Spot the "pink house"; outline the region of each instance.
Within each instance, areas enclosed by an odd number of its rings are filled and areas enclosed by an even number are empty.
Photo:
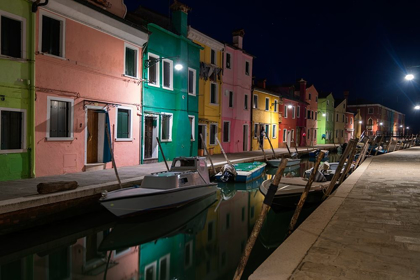
[[[300,83],[305,84],[306,88],[306,92],[304,101],[308,103],[308,105],[305,111],[306,121],[306,145],[308,146],[317,145],[317,135],[318,131],[317,130],[318,108],[318,93],[316,89],[313,85],[308,86],[305,81],[301,80]]]
[[[36,103],[35,122],[36,176],[54,175],[99,169],[110,168],[110,143],[114,151],[117,166],[126,166],[139,164],[141,95],[141,68],[142,47],[148,37],[147,32],[127,25],[123,19],[118,20],[111,17],[108,12],[91,4],[73,1],[56,0],[38,8],[36,22]],[[113,5],[116,10],[126,9],[121,1],[113,0]],[[109,144],[107,130],[111,140]],[[121,5],[119,9],[115,5]]]
[[[247,53],[242,49],[243,43],[244,30],[238,30],[233,32],[233,45],[225,44],[224,60],[223,67],[222,103],[221,122],[223,128],[226,122],[228,127],[230,122],[230,137],[228,142],[222,142],[223,149],[228,153],[232,153],[246,151],[250,149],[251,110],[252,70],[253,56]],[[230,92],[233,92],[234,100],[233,106],[229,106],[229,102]]]

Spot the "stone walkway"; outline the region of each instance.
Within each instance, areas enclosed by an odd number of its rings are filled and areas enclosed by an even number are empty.
[[[253,274],[249,279],[398,279],[420,279],[420,146],[376,157],[369,159],[345,181],[343,185],[310,216]]]

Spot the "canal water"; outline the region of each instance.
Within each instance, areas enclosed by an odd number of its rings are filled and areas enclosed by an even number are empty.
[[[121,279],[167,280],[184,279],[232,279],[249,236],[262,208],[263,197],[258,188],[262,181],[274,174],[275,170],[267,169],[265,174],[256,181],[246,184],[219,184],[220,191],[216,194],[184,207],[173,211],[140,216],[133,219],[117,220],[102,207],[96,212],[83,216],[4,236],[0,240],[0,280],[39,279],[59,280],[66,279]],[[284,240],[294,209],[280,208],[269,212],[253,250],[242,278],[247,278]],[[298,177],[315,163],[306,157],[297,168],[289,168],[284,174],[288,177]],[[318,205],[311,205],[303,209],[298,224],[314,211]],[[338,160],[338,155],[330,155],[330,162]]]

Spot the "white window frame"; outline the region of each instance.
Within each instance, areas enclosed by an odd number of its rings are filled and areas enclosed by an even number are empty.
[[[222,135],[223,133],[222,138],[222,142],[227,143],[231,142],[230,141],[230,132],[231,122],[229,121],[223,121],[223,130]],[[228,123],[228,141],[224,141],[225,132],[224,127],[225,129],[225,123]]]
[[[139,75],[139,48],[131,45],[125,42],[124,45],[124,66],[123,73],[124,76],[133,78],[138,79]],[[125,73],[126,65],[126,49],[128,48],[136,51],[136,59],[135,57],[136,65],[136,76],[132,76],[128,75]]]
[[[295,110],[295,106],[292,106],[292,119],[295,119],[296,117]]]
[[[191,117],[192,119],[191,133],[192,137],[191,142],[194,142],[195,140],[195,116],[193,115],[188,115],[189,120],[189,122]]]
[[[62,56],[57,56],[52,54],[44,53],[42,54],[58,58],[65,59],[66,55],[65,48],[66,28],[66,20],[65,18],[46,11],[41,9],[40,11],[39,9],[39,31],[38,46],[38,50],[41,54],[42,52],[42,22],[43,16],[46,16],[56,20],[61,21],[60,45],[62,54]]]
[[[188,89],[187,87],[188,94],[192,96],[196,96],[196,80],[197,82],[196,75],[196,69],[195,69],[188,67]],[[189,73],[190,71],[193,72],[193,80],[194,78],[193,85],[193,93],[190,93],[189,90]]]
[[[276,139],[277,138],[276,135],[276,124],[273,124],[272,127],[272,139]]]
[[[211,82],[210,85],[210,104],[213,105],[218,105],[219,100],[218,93],[218,84],[213,82]],[[212,84],[216,85],[215,86],[215,102],[217,103],[212,103],[211,98],[211,93],[212,95],[211,90]]]
[[[156,67],[156,84],[155,84],[148,82],[148,86],[159,87],[160,87],[160,64],[159,60],[160,58],[159,56],[152,53],[148,53],[148,59],[150,62],[150,58],[156,59],[157,61],[155,65]],[[150,66],[147,73],[148,81],[150,81]]]
[[[259,123],[254,123],[254,131],[253,138],[256,139],[258,138],[259,134]]]
[[[173,119],[173,113],[161,113],[160,130],[160,138],[161,142],[170,142],[172,141],[172,137]],[[169,135],[169,139],[162,139],[163,120],[163,118],[164,114],[165,115],[170,115],[170,124]]]
[[[115,125],[115,133],[116,131],[115,137],[115,141],[123,142],[126,141],[131,141],[133,140],[132,136],[132,132],[133,116],[132,108],[128,107],[120,106],[116,108]],[[118,111],[119,109],[128,110],[129,112],[129,137],[127,138],[118,138]]]
[[[145,266],[144,271],[144,279],[146,279],[146,275],[147,275],[146,273],[149,268],[149,267],[153,267],[153,279],[151,280],[156,280],[156,278],[157,272],[156,274],[157,266],[157,261],[155,261]],[[148,278],[147,280],[149,280]]]
[[[297,109],[297,118],[300,118],[300,107],[298,104]]]
[[[326,100],[326,105],[329,106],[329,100]]]
[[[372,107],[368,107],[368,114],[374,114],[374,108]],[[372,110],[372,112],[369,111]]]
[[[282,141],[283,143],[287,142],[287,129],[283,129],[283,137]]]
[[[173,61],[169,59],[162,59],[162,88],[165,89],[173,91]],[[167,62],[168,62],[170,66],[170,78],[169,76],[170,85],[171,86],[167,87],[164,85],[165,77],[165,72],[164,63]]]
[[[284,116],[282,117],[287,118],[288,118],[288,113],[287,109],[288,111],[288,107],[286,104],[284,107]]]
[[[11,13],[5,12],[7,11],[0,10],[0,26],[1,24],[1,17],[3,16],[21,22],[21,48],[21,59],[26,59],[27,56],[26,51],[26,19],[17,15]],[[1,27],[0,29],[0,51],[1,49]],[[7,55],[4,55],[0,53],[0,55],[5,56]]]
[[[277,112],[278,109],[277,108],[279,103],[277,99],[275,99],[274,102],[274,112]]]
[[[254,109],[258,109],[258,95],[257,94],[253,94],[253,107]],[[256,96],[256,101],[255,99]]]
[[[74,137],[73,133],[74,129],[73,127],[74,125],[74,100],[72,99],[59,97],[51,96],[47,96],[47,121],[46,136],[46,140],[49,141],[73,141]],[[70,131],[70,137],[50,137],[50,117],[51,111],[50,113],[51,107],[51,101],[60,101],[67,102],[71,103],[70,120],[70,125],[69,123]]]
[[[269,111],[270,105],[270,100],[267,96],[265,99],[265,111]]]
[[[329,121],[329,112],[327,112],[326,115],[326,121]]]
[[[22,124],[21,122],[22,128],[22,134],[21,149],[1,150],[1,146],[0,149],[0,154],[20,153],[25,152],[27,151],[26,146],[27,131],[26,127],[27,121],[26,123],[27,113],[26,109],[18,109],[12,108],[0,107],[0,140],[1,138],[1,115],[2,111],[6,111],[21,112],[22,114]]]
[[[127,248],[124,250],[118,253],[117,252],[116,250],[113,250],[114,255],[113,256],[114,259],[121,257],[125,255],[126,255],[131,252],[131,247],[130,247],[128,248]]]
[[[218,130],[218,124],[216,123],[210,123],[209,126],[209,145],[214,146],[218,145],[217,144],[217,142],[215,139],[214,143],[211,143],[211,127],[212,125],[216,127],[215,132],[216,130],[215,137],[216,138],[217,138]]]
[[[159,259],[159,280],[161,279],[165,280],[169,280],[170,270],[170,253],[167,254]],[[162,266],[162,262],[165,258],[167,261],[166,269],[167,275],[165,275],[164,279],[160,274],[160,267]]]

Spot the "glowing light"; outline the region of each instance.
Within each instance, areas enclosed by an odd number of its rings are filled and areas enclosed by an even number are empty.
[[[379,125],[382,126],[383,124],[383,122],[380,122]]]
[[[291,105],[286,106],[290,109],[294,106]]]
[[[408,125],[406,128],[407,129],[409,129]]]
[[[419,110],[420,110],[420,106],[418,105],[417,104],[414,108],[414,109]]]
[[[359,124],[362,124],[362,121],[360,119]]]
[[[404,127],[402,126],[404,125],[400,125],[400,128]]]
[[[325,117],[326,115],[326,113],[322,113],[322,116]]]
[[[412,74],[407,74],[405,77],[406,80],[413,80],[414,79],[414,75]]]
[[[183,65],[179,63],[178,62],[175,66],[175,70],[177,70],[178,71],[183,69]]]

